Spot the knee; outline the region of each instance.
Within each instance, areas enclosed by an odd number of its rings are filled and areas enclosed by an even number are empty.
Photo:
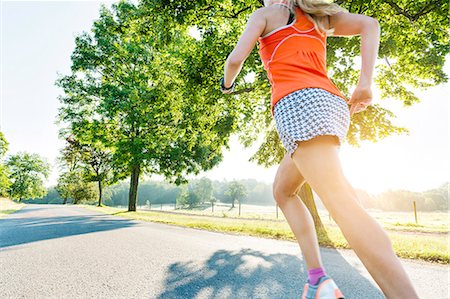
[[[295,191],[293,191],[288,188],[284,185],[278,182],[274,182],[273,187],[273,196],[278,206],[282,206],[288,201],[292,199],[295,195]]]

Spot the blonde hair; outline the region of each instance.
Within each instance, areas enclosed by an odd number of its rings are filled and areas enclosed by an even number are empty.
[[[329,2],[325,0],[288,0],[289,5],[293,8],[295,6],[299,7],[307,16],[312,22],[317,31],[323,34],[331,34],[334,30],[333,28],[327,29],[327,17],[333,15],[339,12],[346,12],[346,10],[335,3]]]

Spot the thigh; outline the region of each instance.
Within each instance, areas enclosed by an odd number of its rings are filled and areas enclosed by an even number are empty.
[[[342,169],[338,153],[339,151],[339,145],[333,136],[319,136],[307,141],[299,142],[299,146],[292,156],[293,161],[312,188],[319,196],[326,206],[333,203],[340,204],[344,202],[335,202],[335,199],[349,198],[350,201],[355,193],[346,179]],[[353,196],[348,196],[350,194]]]
[[[287,195],[289,196],[295,193],[301,186],[305,182],[304,178],[294,163],[289,154],[286,154],[281,162],[276,174],[274,182],[273,190],[275,196],[280,195]]]

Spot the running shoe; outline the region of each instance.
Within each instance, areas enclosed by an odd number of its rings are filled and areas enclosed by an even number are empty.
[[[342,293],[331,278],[327,276],[324,276],[319,279],[319,282],[315,285],[311,285],[308,283],[305,285],[301,299],[345,299]]]

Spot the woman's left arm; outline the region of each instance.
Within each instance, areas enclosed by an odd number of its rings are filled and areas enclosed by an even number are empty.
[[[226,60],[224,72],[224,87],[228,88],[232,86],[234,81],[239,73],[241,69],[244,62],[249,55],[253,49],[259,38],[264,31],[266,24],[266,19],[261,8],[252,14],[247,23],[246,29],[241,36],[237,44]]]
[[[352,106],[351,109],[351,113],[363,111],[372,101],[372,95],[371,86],[373,79],[373,72],[378,52],[380,37],[380,28],[377,20],[368,16],[343,12],[330,17],[330,22],[329,26],[334,29],[333,35],[338,36],[346,36],[361,35],[361,54],[362,62],[360,76],[358,84],[349,102]]]

